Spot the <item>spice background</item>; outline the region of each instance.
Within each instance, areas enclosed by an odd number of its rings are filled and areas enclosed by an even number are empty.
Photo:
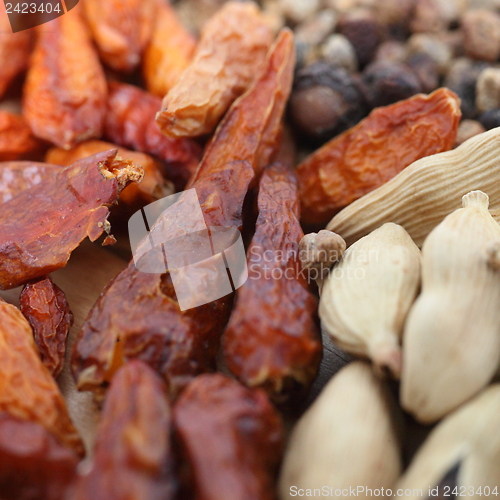
[[[495,383],[500,365],[500,319],[496,313],[500,275],[500,0],[81,0],[50,22],[12,33],[6,10],[18,7],[0,1],[0,500],[286,500],[292,497],[290,486],[305,489],[360,486],[389,490],[463,486],[473,499],[500,495],[500,386]],[[171,272],[143,273],[135,267],[129,242],[128,219],[139,210],[165,196],[195,189],[206,226],[223,226],[242,232],[250,271],[248,281],[236,291],[208,304],[186,310],[179,308]],[[175,209],[150,227],[152,237],[165,231],[173,238],[193,231],[182,196]],[[260,272],[279,269],[279,280]],[[208,273],[217,285],[216,265]],[[353,259],[356,252],[377,258]]]

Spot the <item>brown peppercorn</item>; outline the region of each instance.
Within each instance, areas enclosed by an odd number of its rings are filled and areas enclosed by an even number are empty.
[[[304,131],[313,135],[319,136],[332,127],[338,120],[339,115],[345,113],[347,106],[343,99],[342,95],[332,89],[331,87],[319,85],[297,91],[292,94],[290,105],[291,113],[294,124]]]
[[[394,26],[401,26],[406,29],[414,9],[415,3],[416,0],[382,0],[380,1],[373,2],[370,6],[379,22],[383,25]]]
[[[323,141],[352,126],[365,116],[367,109],[362,92],[353,78],[345,69],[322,62],[317,62],[297,72],[290,103],[290,115],[293,123],[300,132],[311,138]]]
[[[321,55],[324,60],[330,64],[334,64],[340,66],[353,73],[357,71],[358,65],[354,48],[347,38],[340,34],[333,34],[327,38],[321,49]]]
[[[461,25],[464,32],[464,47],[466,54],[470,57],[482,60],[494,62],[500,57],[500,15],[493,11],[484,9],[470,10],[463,15],[461,21]]]
[[[408,57],[414,54],[421,53],[425,53],[437,63],[439,72],[444,75],[447,72],[452,60],[453,55],[453,51],[449,44],[440,37],[435,34],[420,33],[411,36],[407,43]]]
[[[382,25],[378,23],[373,14],[369,11],[362,9],[356,9],[345,14],[339,21],[339,32],[345,36],[352,44],[356,52],[359,65],[362,68],[372,61],[376,52],[378,45],[382,42],[384,37]]]
[[[472,137],[486,131],[482,124],[474,120],[466,119],[462,120],[459,126],[455,143],[455,147],[459,146],[464,142]]]
[[[449,21],[440,11],[439,6],[435,0],[418,0],[415,6],[410,24],[410,28],[413,33],[437,33],[447,29]]]
[[[375,55],[374,60],[380,62],[397,62],[401,63],[404,62],[407,56],[407,49],[404,43],[394,40],[389,40],[380,44]]]
[[[464,33],[462,29],[458,28],[453,30],[445,31],[438,33],[434,35],[436,39],[442,42],[450,49],[452,54],[452,58],[462,57],[465,56],[464,45]]]
[[[316,13],[320,6],[320,0],[277,0],[285,17],[294,24],[300,23],[311,17]]]
[[[323,2],[326,6],[339,13],[343,14],[355,8],[361,7],[366,0],[323,0]],[[374,3],[370,1],[372,0],[368,0],[368,3]]]
[[[311,45],[317,45],[323,42],[328,35],[334,31],[337,21],[337,16],[334,11],[328,10],[322,10],[316,14],[311,18],[307,19],[295,28],[294,32],[296,39],[303,41]]]
[[[366,94],[369,105],[373,108],[381,106],[385,106],[410,97],[422,91],[422,85],[419,79],[415,73],[409,66],[400,63],[380,62],[374,62],[365,69],[362,79],[366,89]]]
[[[496,68],[486,68],[479,74],[476,85],[476,107],[481,112],[500,107],[500,69]]]
[[[406,63],[415,73],[419,79],[424,93],[429,93],[436,89],[439,85],[439,75],[437,63],[426,53],[418,53],[409,57]]]
[[[310,233],[305,235],[301,240],[299,246],[299,256],[303,269],[309,270],[315,269],[319,278],[325,277],[334,263],[340,260],[346,248],[346,244],[342,237],[331,231],[325,230],[321,230],[317,233]]]

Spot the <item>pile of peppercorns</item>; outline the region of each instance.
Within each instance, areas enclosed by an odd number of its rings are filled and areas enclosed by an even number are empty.
[[[441,86],[449,88],[460,96],[463,116],[458,135],[457,144],[476,134],[500,125],[500,66],[496,66],[500,55],[500,0],[264,0],[261,5],[277,26],[284,22],[293,28],[296,36],[297,58],[296,78],[289,108],[289,115],[300,144],[315,147],[357,123],[375,107],[387,105],[421,92],[428,93]]]

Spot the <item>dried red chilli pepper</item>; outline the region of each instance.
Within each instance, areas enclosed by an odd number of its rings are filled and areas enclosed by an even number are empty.
[[[131,71],[139,65],[143,51],[149,41],[154,25],[156,9],[155,0],[107,0],[103,2],[99,0],[83,0],[82,3],[87,21],[103,61],[109,66],[118,71]]]
[[[150,42],[144,51],[142,67],[145,84],[149,92],[162,98],[173,87],[192,58],[196,45],[196,39],[182,24],[177,15],[175,10],[167,0],[156,0],[156,19]]]
[[[235,101],[219,125],[211,141],[207,147],[202,161],[195,176],[190,180],[189,186],[202,176],[207,168],[212,168],[215,163],[223,165],[230,161],[238,160],[247,161],[251,164],[258,176],[264,167],[270,163],[279,148],[282,129],[282,118],[291,89],[295,59],[293,36],[290,30],[283,29],[269,52],[263,73],[245,94]],[[234,147],[231,147],[230,138],[233,138]]]
[[[147,362],[167,379],[170,392],[173,397],[197,374],[214,369],[219,339],[230,312],[231,298],[227,296],[213,302],[185,311],[180,310],[169,273],[159,274],[148,274],[138,271],[132,262],[108,287],[92,309],[74,346],[72,357],[72,367],[79,389],[103,392],[118,367],[127,359],[138,358]],[[282,116],[293,73],[293,38],[289,30],[283,30],[269,56],[264,75],[247,94],[234,104],[227,117],[220,125],[190,185],[196,191],[207,226],[241,227],[241,212],[248,185],[255,170],[259,171],[278,148]],[[171,238],[184,234],[182,208],[180,204],[178,222],[167,222]],[[249,127],[244,126],[245,122],[251,123]]]
[[[276,154],[273,157],[273,161],[282,163],[286,165],[297,165],[297,147],[295,143],[295,139],[290,128],[286,125],[284,125],[282,130],[280,147]]]
[[[89,140],[81,143],[68,151],[61,148],[53,148],[48,151],[45,158],[48,163],[66,166],[86,157],[115,148],[118,149],[118,156],[132,160],[135,164],[141,166],[144,171],[144,176],[141,182],[128,185],[120,194],[119,205],[120,214],[130,216],[130,212],[134,211],[147,204],[174,193],[174,185],[163,176],[163,168],[159,161],[146,154],[120,148],[111,143],[97,140]]]
[[[273,34],[257,5],[252,2],[244,2],[228,1],[207,22],[203,28],[193,58],[164,98],[156,119],[159,126],[165,135],[172,137],[192,137],[211,133],[234,100],[247,90],[264,66],[266,55],[273,40]]]
[[[31,188],[23,191],[2,205],[0,219],[2,230],[0,237],[0,289],[13,288],[39,277],[44,276],[64,266],[67,262],[72,252],[87,236],[94,242],[105,230],[109,231],[108,217],[110,204],[115,203],[122,189],[132,181],[141,179],[144,172],[129,161],[116,157],[116,150],[111,150],[79,161],[69,167],[65,168]]]
[[[164,163],[166,177],[174,182],[178,189],[182,189],[197,167],[201,156],[201,149],[197,143],[190,139],[173,139],[165,137],[159,129],[155,121],[155,116],[161,105],[161,99],[137,87],[131,85],[115,82],[109,82],[109,96],[105,121],[104,134],[108,140],[121,146],[126,147],[155,156]]]
[[[187,468],[186,475],[195,500],[272,500],[276,498],[275,479],[282,452],[283,429],[280,416],[268,400],[264,392],[258,389],[248,389],[237,382],[221,374],[205,374],[198,377],[188,385],[174,406],[174,424],[176,436],[180,444],[181,453]]]
[[[0,97],[2,97],[14,79],[28,67],[28,64],[32,41],[32,30],[27,30],[13,34],[7,13],[6,13],[3,1],[0,4],[0,61],[2,61],[2,70],[0,73]]]
[[[10,161],[28,159],[35,159],[43,153],[43,142],[35,138],[30,128],[22,116],[6,111],[0,110],[0,161]]]
[[[64,500],[69,487],[76,477],[76,470],[79,460],[76,454],[59,444],[53,435],[37,423],[21,420],[6,413],[0,413],[0,490],[2,500]]]
[[[159,377],[145,363],[135,360],[123,366],[116,374],[105,399],[96,438],[92,460],[86,473],[81,475],[75,485],[71,500],[160,500],[171,500],[176,490],[176,481],[173,474],[174,463],[171,442],[171,413],[163,383]]]
[[[83,140],[101,136],[106,108],[107,87],[105,76],[90,38],[87,27],[80,15],[80,9],[77,7],[66,14],[36,28],[37,38],[23,92],[23,112],[34,134],[38,137],[49,141],[60,147],[71,147]]]
[[[302,273],[299,255],[299,243],[303,235],[299,220],[300,208],[296,179],[292,171],[283,165],[275,163],[264,171],[259,185],[258,204],[259,213],[255,234],[247,251],[248,281],[237,291],[236,304],[223,338],[225,360],[230,371],[248,386],[264,388],[274,399],[282,400],[291,395],[295,389],[308,387],[316,376],[322,352],[321,338],[317,324],[317,301],[308,289],[307,278]]]
[[[91,310],[74,345],[72,355],[72,368],[79,390],[91,390],[99,394],[104,391],[118,368],[129,359],[137,358],[145,361],[166,379],[171,396],[175,397],[184,386],[197,374],[215,369],[215,360],[221,334],[229,317],[232,300],[231,294],[201,306],[182,311],[179,306],[170,273],[147,273],[138,271],[133,260],[108,286]],[[206,225],[241,228],[242,207],[249,184],[253,176],[253,170],[249,164],[242,162],[231,162],[223,168],[217,161],[194,186]],[[184,196],[176,205],[176,212],[170,213],[166,221],[150,228],[154,240],[155,226],[172,239],[186,235],[186,229],[191,223],[191,212]],[[232,147],[232,143],[227,141],[228,147]]]
[[[66,349],[67,336],[74,320],[73,315],[63,291],[53,283],[50,277],[46,277],[28,283],[23,289],[20,296],[20,309],[30,324],[42,361],[55,378],[59,375],[63,367]]]
[[[309,156],[297,167],[296,172],[299,183],[303,222],[314,224],[325,223],[338,211],[389,180],[417,159],[451,149],[454,145],[461,116],[460,102],[456,94],[446,88],[441,88],[428,95],[419,94],[391,105],[374,109],[369,115],[355,126],[335,137]]]
[[[0,299],[0,412],[4,412],[16,418],[41,425],[54,436],[60,444],[74,451],[81,457],[84,453],[83,444],[71,420],[63,397],[58,386],[46,367],[41,362],[33,337],[30,325],[18,309]]]
[[[54,175],[61,170],[61,166],[44,163],[23,161],[17,161],[13,162],[0,162],[0,204],[8,201],[23,191],[37,185],[44,180]]]

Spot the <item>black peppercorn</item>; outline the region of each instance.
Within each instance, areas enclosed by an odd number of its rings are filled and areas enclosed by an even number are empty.
[[[362,80],[364,84],[367,99],[369,104],[372,108],[391,104],[404,99],[408,98],[417,93],[422,92],[422,85],[419,79],[413,70],[405,64],[393,62],[384,62],[379,61],[371,64],[367,67],[363,73]]]
[[[292,122],[296,129],[314,143],[324,142],[335,135],[358,123],[367,113],[367,106],[361,90],[357,82],[348,71],[343,68],[323,62],[317,62],[297,72],[289,105],[289,111]]]
[[[473,61],[467,58],[458,58],[452,64],[444,81],[444,85],[458,95],[461,100],[461,109],[463,118],[469,119],[473,119],[477,117],[478,113],[475,102],[476,100],[476,84],[478,77],[482,70],[489,66],[485,62]]]
[[[339,23],[339,32],[347,38],[354,47],[359,65],[362,68],[372,61],[379,45],[383,40],[385,36],[383,27],[376,20],[372,13],[362,10],[354,10],[346,14],[341,19]]]
[[[479,117],[478,121],[481,123],[486,130],[489,130],[500,126],[500,107],[495,109],[491,109],[482,113]]]
[[[439,73],[437,64],[427,53],[415,53],[407,59],[406,64],[415,72],[421,83],[423,92],[429,93],[436,89],[439,85]]]

